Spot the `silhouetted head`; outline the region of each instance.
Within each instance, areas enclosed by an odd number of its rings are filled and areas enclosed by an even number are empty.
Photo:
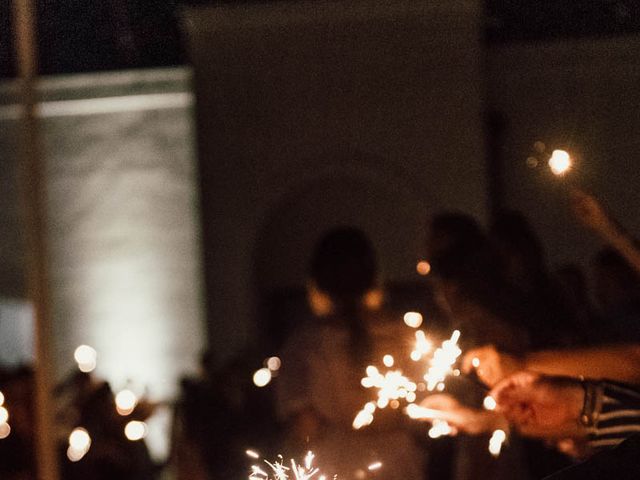
[[[546,268],[543,248],[541,242],[528,221],[520,212],[511,211],[501,213],[494,222],[490,231],[490,236],[500,259],[502,272],[508,282],[526,289],[546,275]]]
[[[610,247],[606,247],[599,251],[596,255],[593,262],[595,286],[595,294],[600,305],[605,309],[610,309],[630,304],[640,298],[640,276],[626,261],[620,254]]]
[[[375,286],[377,273],[375,254],[371,244],[363,232],[353,227],[340,227],[332,230],[323,236],[316,248],[312,258],[310,276],[317,287],[328,295],[335,301],[347,301],[360,298]]]
[[[431,221],[428,230],[427,252],[430,261],[436,260],[439,256],[455,250],[464,250],[468,246],[472,247],[484,242],[484,235],[479,225],[470,215],[454,212],[436,214]]]

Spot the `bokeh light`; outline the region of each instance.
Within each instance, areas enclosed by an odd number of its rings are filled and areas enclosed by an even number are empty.
[[[267,367],[270,371],[274,372],[279,370],[281,366],[281,361],[279,357],[274,356],[269,358],[266,363]]]
[[[125,416],[131,414],[135,408],[138,402],[138,398],[131,390],[126,389],[121,391],[116,395],[115,399],[116,407],[118,414]]]
[[[96,368],[97,364],[97,353],[95,349],[87,345],[81,345],[76,348],[74,354],[74,358],[78,364],[78,368],[79,368],[81,372],[88,373],[92,371]]]
[[[142,439],[146,436],[147,432],[147,427],[145,423],[140,421],[131,421],[127,423],[124,431],[126,438],[131,441],[138,441]]]
[[[418,262],[416,266],[416,270],[419,275],[425,276],[429,274],[431,270],[431,266],[429,262],[425,260],[422,260]]]
[[[554,150],[548,163],[551,170],[555,175],[559,176],[563,175],[570,169],[572,164],[570,155],[566,151],[562,150]]]
[[[416,312],[407,312],[404,316],[404,321],[406,325],[412,328],[417,328],[421,326],[423,322],[423,317],[420,313]]]
[[[255,372],[253,376],[253,380],[254,384],[258,387],[263,387],[269,384],[272,378],[272,372],[267,368],[261,368]]]

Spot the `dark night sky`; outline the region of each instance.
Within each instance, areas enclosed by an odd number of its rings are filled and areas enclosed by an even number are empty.
[[[221,1],[204,0],[184,2],[177,0],[37,0],[39,21],[40,73],[53,74],[179,65],[187,62],[182,46],[178,22],[181,7],[187,4],[215,4]],[[632,0],[485,0],[486,11],[485,22],[486,39],[490,42],[526,42],[565,37],[606,36],[640,32],[640,2]],[[0,79],[15,75],[11,28],[11,0],[0,0]]]

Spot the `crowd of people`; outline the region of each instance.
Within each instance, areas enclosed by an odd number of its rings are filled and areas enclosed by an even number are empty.
[[[266,388],[257,388],[251,375],[267,354],[253,348],[218,369],[208,354],[203,357],[201,376],[183,380],[180,399],[175,403],[171,453],[167,463],[178,479],[247,479],[250,460],[245,453],[250,447],[269,459],[281,454],[299,459],[311,448],[325,473],[337,473],[339,479],[372,478],[391,480],[539,479],[606,478],[637,478],[640,472],[634,458],[640,451],[640,387],[640,336],[640,248],[593,195],[574,189],[571,199],[575,219],[604,242],[586,274],[578,265],[548,266],[543,246],[525,217],[517,212],[502,212],[486,230],[468,214],[441,213],[428,220],[426,254],[431,269],[420,294],[428,307],[426,329],[433,338],[447,338],[454,329],[461,331],[460,375],[448,377],[444,392],[418,392],[417,404],[435,410],[457,436],[432,439],[426,435],[429,425],[411,420],[400,408],[378,409],[374,422],[365,428],[353,429],[355,413],[374,398],[360,382],[368,365],[377,365],[385,354],[393,355],[396,367],[412,379],[421,377],[420,364],[406,357],[415,331],[407,326],[378,272],[375,247],[361,230],[353,227],[336,227],[321,238],[312,256],[306,288],[308,318],[300,319],[279,346],[277,376]],[[130,442],[121,434],[126,420],[115,412],[111,387],[88,374],[77,373],[57,387],[59,447],[63,479],[157,479],[161,466],[154,464],[143,442]],[[33,444],[33,374],[28,368],[2,375],[0,389],[11,408],[11,435],[0,441],[0,476],[9,480],[35,479]],[[91,450],[82,461],[69,461],[66,450],[70,428],[77,424],[88,425],[93,435]],[[508,433],[507,445],[498,459],[487,451],[488,439],[498,428]],[[134,416],[145,419],[153,410],[142,402]],[[496,409],[482,408],[487,395],[495,400]],[[367,465],[382,463],[382,469],[369,472]]]

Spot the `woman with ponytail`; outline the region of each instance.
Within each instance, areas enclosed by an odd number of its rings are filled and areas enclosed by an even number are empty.
[[[360,430],[355,430],[352,425],[355,415],[366,403],[375,399],[375,392],[363,388],[360,383],[367,365],[382,367],[382,355],[389,353],[399,360],[407,355],[402,338],[402,322],[383,311],[374,250],[364,233],[354,227],[340,227],[330,231],[319,242],[312,257],[307,288],[309,303],[314,314],[314,321],[295,332],[282,353],[282,367],[278,381],[278,404],[289,429],[287,452],[297,449],[302,451],[313,450],[324,473],[346,480],[359,477],[373,461],[382,461],[384,472],[380,477],[390,480],[418,480],[422,478],[422,453],[413,442],[413,438],[398,410],[378,411],[373,424]]]

